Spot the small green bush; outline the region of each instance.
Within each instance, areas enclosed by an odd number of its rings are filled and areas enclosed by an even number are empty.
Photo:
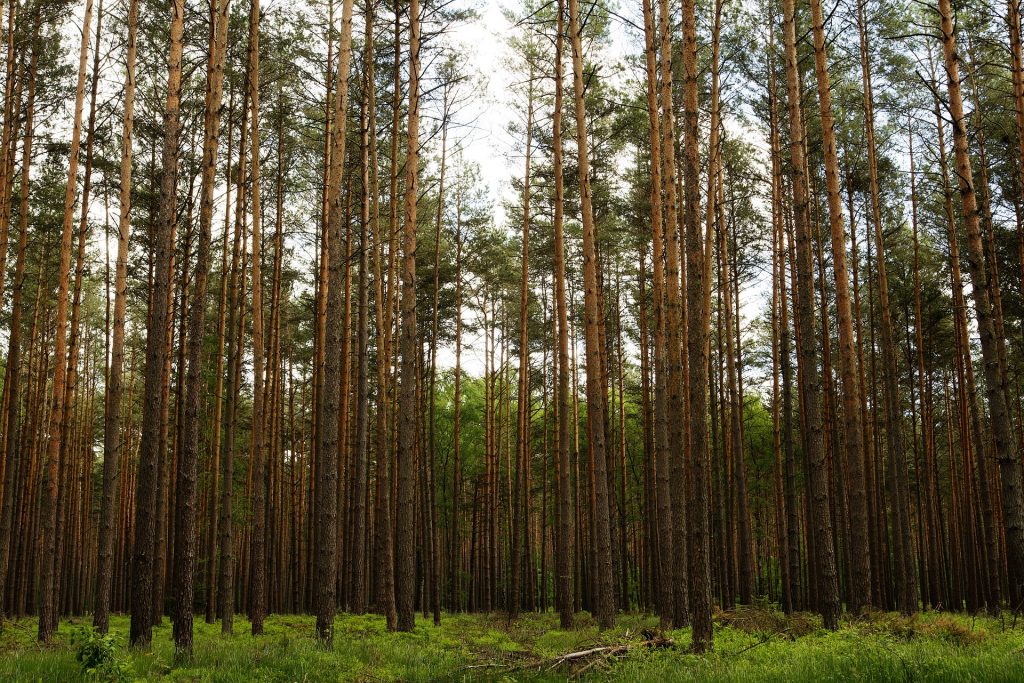
[[[75,657],[81,666],[83,674],[88,678],[106,683],[127,683],[133,680],[130,657],[120,645],[113,634],[102,634],[90,628],[79,628],[73,635],[72,641],[76,649]]]

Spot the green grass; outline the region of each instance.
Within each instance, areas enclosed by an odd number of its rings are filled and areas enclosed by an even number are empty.
[[[1024,622],[1014,629],[1012,621],[928,613],[907,618],[883,612],[855,622],[846,622],[836,633],[823,630],[814,615],[802,614],[787,618],[774,610],[748,609],[716,615],[715,652],[699,657],[686,653],[690,635],[685,629],[668,633],[677,646],[650,650],[641,644],[640,630],[655,628],[657,619],[643,615],[620,615],[615,629],[600,633],[590,616],[579,614],[575,630],[559,631],[556,615],[527,615],[510,624],[502,615],[445,615],[439,628],[420,618],[413,633],[388,633],[380,616],[338,616],[333,651],[327,652],[313,644],[313,617],[281,615],[268,618],[264,637],[250,637],[248,621],[236,617],[236,636],[221,636],[219,626],[196,621],[195,652],[190,662],[175,662],[168,620],[154,631],[154,647],[148,652],[126,650],[128,617],[114,617],[110,628],[117,641],[116,657],[128,660],[128,669],[137,681],[305,681],[558,681],[574,675],[589,680],[642,681],[786,681],[1024,681]],[[36,623],[30,619],[0,625],[0,681],[72,681],[86,679],[75,657],[74,634],[89,624],[86,620],[65,620],[54,643],[44,647],[35,642]],[[633,643],[624,657],[592,658],[571,667],[555,662],[562,654],[603,645]]]

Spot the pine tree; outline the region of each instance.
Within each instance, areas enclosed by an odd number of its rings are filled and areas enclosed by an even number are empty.
[[[163,143],[158,221],[154,231],[153,282],[151,304],[147,321],[147,334],[143,422],[140,446],[140,460],[135,497],[136,501],[151,501],[156,497],[162,415],[162,387],[168,335],[167,321],[170,289],[170,266],[173,249],[172,238],[176,216],[176,186],[178,165],[184,19],[184,1],[176,0],[171,9],[167,88],[163,125]],[[154,548],[157,519],[152,505],[136,505],[135,532],[132,566],[132,611],[130,642],[134,647],[148,647],[152,639]]]
[[[83,22],[71,140],[59,264],[54,338],[53,343],[54,366],[47,431],[48,435],[45,456],[42,510],[43,522],[40,546],[42,563],[41,592],[39,610],[38,639],[46,644],[56,632],[58,624],[57,594],[59,590],[56,561],[57,548],[61,539],[57,538],[58,531],[59,477],[62,471],[60,460],[67,407],[65,391],[67,379],[67,341],[69,280],[74,214],[77,192],[77,179],[88,54],[90,39],[90,27],[93,7],[92,0],[86,0]]]
[[[411,0],[409,11],[409,61],[407,147],[405,162],[404,218],[403,225],[399,343],[401,362],[399,370],[396,471],[397,475],[395,588],[398,631],[410,631],[414,628],[415,610],[414,522],[417,424],[416,394],[417,374],[416,265],[416,237],[417,225],[419,129],[419,94],[421,24],[419,0]]]
[[[596,558],[595,613],[601,628],[611,628],[614,623],[614,595],[611,559],[611,536],[608,499],[604,407],[604,386],[600,381],[603,350],[599,338],[598,272],[596,238],[593,214],[586,112],[584,99],[582,39],[582,29],[578,0],[569,0],[569,28],[572,53],[577,147],[579,158],[579,176],[583,233],[585,300],[585,336],[586,354],[589,450],[592,461],[595,518],[594,529]]]

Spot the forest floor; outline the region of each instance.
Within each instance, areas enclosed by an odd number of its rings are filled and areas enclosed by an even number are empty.
[[[823,630],[817,617],[808,613],[786,617],[770,609],[747,608],[715,614],[715,652],[701,657],[687,653],[690,636],[686,629],[665,634],[675,645],[650,641],[658,620],[647,615],[620,615],[615,628],[601,633],[588,615],[578,615],[575,630],[561,631],[555,614],[527,614],[511,623],[502,615],[444,615],[439,627],[420,617],[413,633],[387,633],[382,617],[342,615],[337,618],[334,648],[329,653],[314,646],[313,617],[280,615],[267,618],[265,636],[252,638],[245,618],[236,617],[234,636],[222,637],[219,625],[196,620],[195,653],[190,662],[175,662],[168,619],[154,631],[154,646],[150,652],[129,652],[125,647],[129,622],[125,615],[112,618],[111,639],[89,638],[88,620],[65,620],[51,646],[36,644],[34,618],[0,625],[0,681],[138,680],[143,681],[458,681],[552,681],[568,679],[635,681],[919,681],[1024,681],[1024,620],[929,613],[908,617],[879,612],[857,621],[846,621],[836,633]],[[86,675],[77,655],[100,651],[98,674]]]

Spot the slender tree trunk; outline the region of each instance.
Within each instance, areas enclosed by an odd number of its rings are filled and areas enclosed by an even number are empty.
[[[571,413],[569,395],[569,329],[567,308],[564,230],[564,176],[562,130],[563,97],[564,0],[558,0],[556,26],[554,66],[554,107],[552,117],[552,144],[554,187],[554,214],[553,219],[554,247],[554,293],[557,311],[558,343],[558,530],[559,548],[556,554],[556,569],[558,585],[557,595],[560,624],[563,629],[571,628],[573,621],[573,606],[572,569],[574,558],[574,531],[572,527],[572,499],[569,448],[570,444],[569,421]]]
[[[239,158],[237,170],[231,268],[228,287],[229,293],[227,332],[229,336],[225,388],[227,399],[223,420],[224,434],[220,456],[221,476],[221,490],[219,532],[220,550],[218,588],[219,610],[222,634],[232,634],[235,605],[235,547],[233,521],[235,431],[240,381],[239,372],[241,351],[244,335],[244,313],[239,302],[244,300],[245,281],[244,270],[246,237],[244,233],[244,212],[248,108],[246,92],[243,97],[239,136]],[[229,159],[231,149],[229,136]]]
[[[77,177],[92,10],[92,0],[86,0],[82,31],[67,182],[64,203],[64,213],[59,264],[54,343],[54,364],[47,431],[48,439],[45,448],[42,497],[41,559],[43,566],[41,571],[38,631],[38,639],[46,644],[57,631],[58,611],[57,596],[59,592],[57,575],[61,568],[56,565],[55,559],[60,541],[57,537],[60,464],[65,410],[65,391],[67,367],[67,342],[69,275],[75,204],[77,193]]]
[[[916,572],[913,563],[913,549],[909,508],[909,495],[902,428],[902,417],[897,360],[897,351],[890,306],[879,191],[874,122],[874,106],[867,29],[863,6],[858,6],[858,14],[865,123],[872,216],[876,249],[883,354],[885,363],[886,429],[889,465],[894,472],[895,496],[897,535],[897,601],[900,610],[907,615],[918,610]],[[855,571],[858,567],[856,559],[858,550],[856,545],[851,550]],[[855,599],[858,587],[855,583],[850,592],[851,598]]]
[[[376,135],[372,114],[374,82],[373,69],[373,30],[374,12],[372,3],[367,3],[365,13],[363,95],[361,106],[362,197],[359,266],[359,291],[356,358],[357,368],[352,505],[351,597],[349,606],[354,614],[362,614],[366,608],[365,545],[366,506],[365,497],[368,462],[368,372],[369,262],[371,219],[376,232],[376,184],[371,184],[371,170],[370,137]]]
[[[569,0],[569,6],[577,144],[578,150],[583,239],[585,298],[585,334],[587,377],[587,409],[589,433],[589,444],[592,460],[596,515],[594,522],[594,546],[596,550],[596,592],[593,610],[601,628],[612,628],[615,616],[610,520],[609,515],[605,436],[604,387],[601,382],[601,347],[599,338],[598,273],[596,234],[593,214],[583,75],[582,30],[578,0]]]
[[[531,195],[531,157],[533,137],[534,97],[534,79],[531,67],[529,79],[526,130],[526,144],[523,198],[523,217],[520,290],[518,390],[517,403],[517,433],[514,500],[512,502],[511,589],[507,605],[510,619],[518,618],[522,598],[523,544],[523,528],[526,524],[525,485],[525,470],[529,467],[530,445],[529,366],[528,304],[529,300],[529,236],[531,221],[530,207]]]
[[[400,28],[399,24],[400,14],[396,0],[395,9],[394,54],[389,179],[388,264],[386,274],[383,265],[384,238],[378,221],[376,261],[378,324],[377,334],[378,354],[378,386],[376,443],[377,459],[376,535],[375,542],[376,570],[376,598],[378,610],[385,615],[389,631],[397,629],[397,618],[395,592],[394,533],[392,521],[392,502],[393,494],[391,430],[388,418],[391,405],[388,394],[391,385],[393,314],[395,299],[395,287],[398,229],[398,150],[400,134],[401,74]]]
[[[398,404],[397,494],[396,569],[396,599],[399,631],[410,631],[414,628],[415,610],[415,538],[414,520],[416,465],[416,379],[417,373],[416,290],[416,230],[418,189],[420,41],[420,0],[411,0],[409,11],[410,20],[409,39],[409,93],[403,238],[400,340],[401,365]]]
[[[686,314],[682,306],[681,294],[685,288],[686,279],[680,261],[680,231],[677,193],[675,145],[676,141],[675,116],[672,92],[673,77],[671,35],[671,19],[668,0],[659,0],[660,67],[661,107],[660,177],[664,193],[664,255],[665,261],[663,299],[665,318],[665,345],[664,360],[666,372],[666,441],[668,466],[666,474],[674,491],[686,491],[686,466],[687,452],[684,397],[685,381],[680,331],[686,325]],[[689,623],[689,587],[681,569],[687,565],[686,522],[686,505],[670,506],[673,539],[670,546],[673,571],[669,580],[674,592],[672,607],[673,625],[678,628]]]
[[[75,432],[75,416],[73,410],[80,392],[78,388],[78,370],[81,341],[80,319],[81,315],[82,289],[85,270],[86,245],[89,228],[88,218],[92,185],[93,158],[96,124],[96,108],[100,62],[98,50],[102,27],[103,5],[100,0],[97,11],[96,34],[96,44],[94,48],[88,117],[86,127],[85,158],[83,174],[83,183],[72,294],[64,401],[65,408],[64,423],[62,428],[60,461],[67,474],[68,495],[59,497],[59,514],[56,535],[58,540],[53,561],[57,569],[58,611],[69,611],[69,602],[64,579],[67,575],[68,555],[74,552],[74,526],[77,521],[74,512],[76,492],[74,488],[78,438]],[[65,532],[71,526],[71,534]],[[6,256],[6,244],[3,248]]]
[[[740,604],[750,604],[755,590],[752,554],[752,535],[747,497],[742,428],[744,404],[741,381],[742,365],[740,357],[739,313],[738,302],[734,311],[733,278],[730,268],[729,230],[723,219],[718,221],[720,262],[719,285],[723,293],[722,313],[724,326],[727,394],[723,390],[723,400],[728,400],[730,424],[722,427],[731,430],[730,455],[734,494],[736,498],[736,525],[738,529],[737,567],[739,571],[738,591]],[[720,215],[723,199],[721,186],[724,169],[719,169],[717,174],[719,186],[717,197],[709,198],[709,204],[718,206]]]
[[[976,110],[975,123],[978,152],[981,216],[985,255],[988,275],[987,287],[992,305],[996,337],[1000,339],[1006,338],[998,262],[996,257],[995,234],[991,203],[988,160],[984,127],[984,118],[978,93],[977,78],[977,69],[972,60],[970,75]],[[988,574],[983,590],[986,603],[992,614],[1000,611],[1002,574],[996,515],[993,508],[991,487],[989,481],[988,450],[975,460],[981,506],[980,514],[984,529],[984,561]],[[1007,350],[1005,342],[999,346],[999,373],[1001,384],[1008,408],[1012,400],[1009,384]],[[905,496],[909,500],[909,491]]]
[[[461,611],[463,607],[461,595],[462,585],[462,543],[460,535],[460,521],[462,502],[463,477],[461,440],[462,410],[461,381],[463,286],[462,186],[457,196],[455,236],[456,245],[455,266],[455,356],[454,369],[452,450],[453,454],[453,481],[451,497],[451,513],[449,525],[449,611]]]
[[[870,595],[871,569],[869,559],[867,500],[868,495],[865,474],[864,428],[861,419],[862,390],[856,366],[844,220],[839,191],[838,163],[826,51],[823,13],[820,0],[810,0],[816,71],[821,120],[827,196],[828,200],[838,325],[846,454],[846,465],[849,469],[851,546],[850,552],[852,583],[849,593],[851,611],[858,612],[865,606],[864,599]]]
[[[838,586],[835,563],[830,498],[825,455],[822,445],[821,394],[821,372],[818,366],[818,345],[815,329],[814,297],[809,207],[805,170],[804,133],[800,101],[800,88],[796,47],[795,9],[793,0],[784,0],[784,27],[791,156],[791,175],[796,243],[796,271],[801,287],[795,288],[801,384],[801,398],[804,416],[804,441],[810,476],[808,491],[812,501],[814,544],[814,572],[817,582],[818,603],[826,628],[838,628],[839,607]]]
[[[80,219],[79,223],[72,292],[64,402],[65,408],[64,423],[62,428],[60,461],[65,472],[63,487],[59,500],[57,534],[58,543],[54,560],[57,571],[57,584],[59,591],[57,599],[59,613],[67,613],[70,608],[68,577],[74,549],[76,500],[81,490],[77,487],[78,453],[79,434],[78,427],[84,410],[85,392],[78,387],[78,372],[81,330],[80,325],[82,284],[84,275],[85,246],[88,230],[88,222]],[[86,143],[81,210],[87,212],[91,188],[92,154],[95,125],[95,86],[91,89],[90,114],[86,130]],[[98,36],[102,13],[102,2],[98,10],[97,32]],[[93,60],[93,83],[99,65]],[[83,405],[83,409],[76,411],[75,405]]]
[[[349,97],[348,82],[351,60],[352,0],[344,0],[335,90],[336,94],[328,190],[328,253],[324,256],[329,259],[327,288],[325,353],[323,387],[318,410],[316,505],[316,537],[315,575],[316,589],[315,608],[317,616],[316,636],[321,645],[328,649],[332,648],[338,563],[337,510],[339,436],[338,423],[342,360],[339,353],[342,332],[344,256],[341,250],[344,213],[342,186],[342,170],[345,157],[346,129]]]
[[[394,631],[397,625],[394,589],[394,542],[392,518],[392,451],[388,416],[390,405],[389,395],[391,366],[391,317],[393,288],[385,285],[391,278],[391,264],[386,271],[382,264],[385,240],[379,220],[376,235],[377,246],[375,263],[377,322],[377,389],[375,450],[377,461],[376,467],[375,532],[374,542],[375,574],[375,600],[378,611],[385,615],[388,629]],[[390,211],[394,211],[394,202],[392,198]],[[393,163],[391,174],[396,173]]]
[[[932,565],[930,592],[932,606],[943,603],[944,583],[939,576],[943,571],[945,554],[941,549],[941,522],[937,518],[941,516],[938,504],[937,460],[934,447],[934,425],[930,418],[930,396],[926,382],[925,352],[922,307],[918,228],[918,214],[912,131],[908,141],[910,164],[910,191],[914,245],[914,259],[913,263],[914,283],[915,337],[917,349],[917,362],[922,421],[922,435],[925,457],[929,517],[930,561]]]
[[[253,350],[253,395],[251,449],[253,526],[251,532],[250,573],[251,577],[249,611],[252,635],[261,635],[267,610],[267,552],[266,548],[267,482],[264,436],[266,425],[264,400],[265,360],[264,327],[262,293],[262,221],[260,139],[259,129],[260,107],[260,46],[259,42],[260,0],[252,0],[250,12],[248,79],[250,114],[251,175],[250,208],[252,219],[252,253],[251,257]]]
[[[202,389],[202,356],[211,243],[215,178],[220,131],[220,120],[228,23],[229,0],[219,0],[211,11],[212,24],[210,34],[204,114],[204,137],[200,192],[200,222],[193,296],[188,313],[188,330],[186,348],[184,423],[176,483],[176,501],[174,583],[175,609],[173,629],[176,651],[188,657],[192,649],[192,611],[197,543],[196,497],[199,451],[200,394]],[[213,571],[207,571],[207,580],[212,583]],[[215,520],[216,512],[211,504],[210,517]],[[213,429],[220,429],[215,416]],[[211,552],[207,561],[212,564],[214,558]],[[215,535],[211,528],[211,538]]]
[[[653,276],[652,300],[655,325],[654,348],[655,381],[654,438],[658,536],[658,611],[663,629],[670,627],[674,611],[674,580],[672,512],[667,433],[667,393],[664,294],[664,277],[662,183],[661,137],[659,128],[658,105],[657,60],[654,11],[650,0],[644,3],[646,69],[647,79],[647,102],[650,133],[651,212]]]
[[[790,355],[786,274],[785,209],[783,201],[783,183],[777,105],[778,100],[775,55],[775,11],[769,13],[768,20],[770,24],[768,104],[769,108],[769,132],[772,172],[773,264],[773,283],[774,287],[772,319],[773,331],[773,413],[777,442],[775,446],[777,465],[777,493],[778,559],[781,577],[782,609],[787,614],[793,613],[796,594],[795,581],[799,576],[799,560],[794,564],[789,560],[794,550],[790,546],[796,533],[795,514],[795,491],[791,491],[788,475],[792,464],[792,435]]]
[[[21,331],[22,299],[25,282],[28,230],[36,83],[37,51],[34,45],[37,35],[38,23],[34,28],[29,67],[23,141],[19,205],[19,234],[12,297],[12,310],[4,382],[7,403],[4,418],[4,450],[5,462],[3,503],[0,509],[0,618],[6,613],[8,578],[14,533],[16,484],[15,457],[20,453],[26,455],[26,450],[16,437],[18,418],[18,389],[20,382]],[[108,581],[110,573],[109,563],[99,567],[106,570]],[[105,540],[103,528],[99,541],[101,548]],[[108,518],[102,516],[101,523]]]
[[[219,522],[218,502],[220,489],[221,469],[220,461],[223,431],[225,343],[227,334],[227,308],[229,289],[229,263],[232,142],[231,132],[234,104],[233,91],[229,96],[227,127],[228,131],[227,156],[225,167],[225,216],[222,241],[219,306],[217,322],[217,338],[215,372],[214,410],[212,418],[212,439],[209,449],[211,482],[208,508],[209,522],[207,549],[205,622],[211,624],[215,622],[217,609],[217,573]],[[220,39],[221,58],[220,65],[223,72],[223,55],[226,51],[229,1],[224,1],[211,10],[211,28],[220,29],[220,34],[210,34]],[[212,223],[212,194],[201,185],[200,210],[200,234],[202,230],[204,202],[209,202],[210,219]],[[185,432],[186,448],[188,441],[188,406],[186,402],[185,415]],[[208,144],[210,139],[207,135],[204,139],[204,145]],[[210,78],[208,62],[208,83]]]
[[[711,476],[711,469],[706,417],[707,407],[708,348],[710,313],[710,260],[708,256],[710,233],[702,241],[700,232],[699,181],[697,54],[695,4],[692,0],[683,0],[683,175],[684,197],[683,225],[685,232],[687,260],[687,352],[689,360],[689,397],[691,474],[689,478],[688,493],[690,611],[693,630],[692,649],[699,654],[712,648],[710,542],[709,504],[707,494]]]
[[[452,91],[455,81],[448,79],[446,74],[441,77],[446,79],[443,85],[441,120],[441,141],[434,237],[432,304],[432,315],[430,341],[429,395],[429,411],[427,423],[427,450],[424,470],[430,500],[425,502],[427,513],[429,570],[428,575],[431,603],[435,624],[440,624],[440,593],[438,580],[440,559],[439,534],[436,527],[436,515],[434,478],[437,446],[436,437],[436,390],[437,356],[440,315],[439,307],[440,285],[440,257],[442,220],[445,203],[445,176],[447,157],[447,143]]]

